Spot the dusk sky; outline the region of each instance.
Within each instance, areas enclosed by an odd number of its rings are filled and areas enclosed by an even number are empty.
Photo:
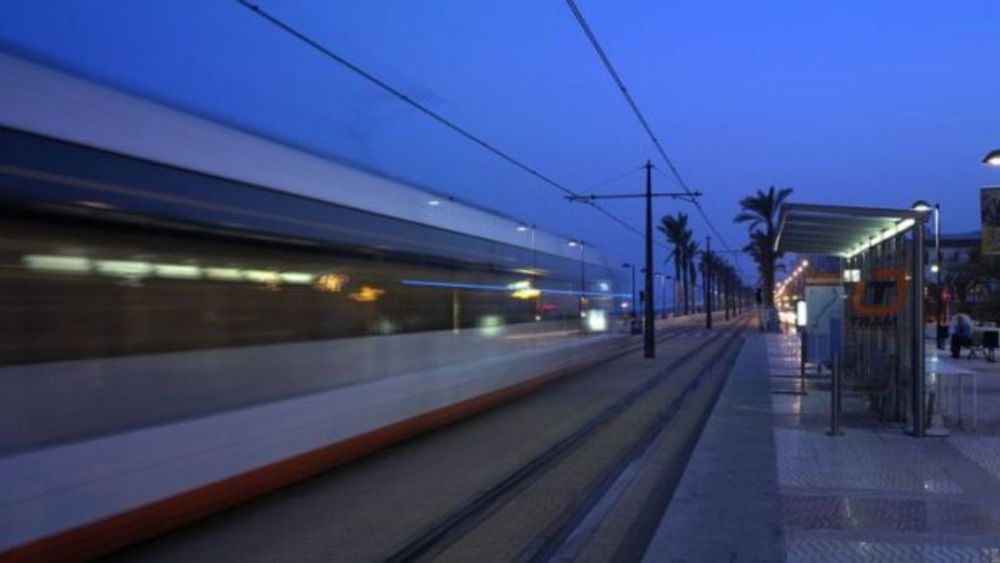
[[[746,226],[731,223],[740,197],[769,185],[794,187],[795,202],[908,207],[916,198],[942,203],[944,231],[979,229],[978,188],[1000,182],[1000,171],[979,164],[986,151],[1000,147],[1000,2],[993,0],[840,1],[603,2],[580,0],[581,9],[689,185],[704,192],[703,206],[732,248],[746,244]],[[598,245],[623,260],[640,260],[642,240],[584,206],[567,204],[561,194],[438,125],[229,0],[118,1],[4,0],[0,6],[0,49],[20,53],[213,118],[415,182]],[[330,2],[315,0],[259,1],[260,5],[354,62],[570,188],[581,192],[633,168],[635,172],[596,191],[625,193],[642,189],[640,166],[647,158],[665,168],[562,0],[471,1],[467,0]],[[700,239],[709,232],[692,207],[682,202],[659,201],[655,214],[687,210]],[[609,202],[606,207],[641,227],[642,206],[637,202]],[[657,190],[677,190],[665,174],[654,175]],[[748,258],[741,259],[745,273],[753,272]]]

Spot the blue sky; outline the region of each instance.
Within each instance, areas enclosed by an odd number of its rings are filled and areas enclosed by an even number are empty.
[[[795,201],[905,207],[918,198],[941,202],[946,232],[978,229],[978,188],[1000,182],[1000,172],[978,164],[988,150],[1000,147],[1000,3],[993,0],[915,1],[657,1],[602,2],[582,0],[578,3],[688,183],[705,193],[703,205],[732,248],[745,244],[745,228],[731,223],[740,196],[770,185],[793,187]],[[275,29],[231,0],[132,1],[1,0],[0,48],[28,54],[150,97],[403,178],[600,245],[623,260],[640,260],[642,240],[592,211],[566,203],[559,193],[434,123]],[[648,158],[663,166],[562,1],[374,0],[353,3],[312,0],[258,0],[261,5],[417,99],[573,189],[582,190],[641,165]],[[609,202],[606,207],[639,226],[643,217],[640,202]],[[639,171],[599,190],[622,193],[642,189]],[[658,201],[656,214],[692,208],[680,202]],[[664,174],[653,176],[658,189],[677,189]],[[699,238],[709,233],[700,219],[693,222]]]

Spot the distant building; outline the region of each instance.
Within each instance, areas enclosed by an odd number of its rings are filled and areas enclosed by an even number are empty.
[[[961,233],[941,233],[941,246],[942,262],[947,272],[948,265],[961,264],[978,261],[981,248],[981,231],[975,231]],[[932,263],[934,259],[934,238],[929,236],[927,249],[929,260],[924,263]]]
[[[993,306],[986,306],[994,296],[1000,294],[1000,281],[996,277],[996,263],[991,256],[983,257],[981,251],[981,230],[959,233],[941,233],[941,275],[945,293],[944,299],[948,306],[948,312],[954,312],[957,307],[966,307],[968,311],[980,316],[995,318],[996,312]],[[934,263],[935,250],[932,237],[928,237],[926,251],[928,268]],[[928,279],[929,283],[937,283],[937,273],[930,273]]]

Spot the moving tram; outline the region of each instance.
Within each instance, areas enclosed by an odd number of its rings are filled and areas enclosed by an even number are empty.
[[[0,553],[55,556],[80,537],[93,555],[303,477],[534,388],[550,378],[624,348],[619,316],[626,298],[620,272],[598,251],[440,195],[172,109],[0,52],[0,350],[0,498],[8,505],[0,519]],[[122,526],[134,516],[143,526]]]

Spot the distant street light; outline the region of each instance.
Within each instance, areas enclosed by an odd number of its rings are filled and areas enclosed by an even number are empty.
[[[585,263],[584,256],[585,248],[583,240],[571,239],[566,243],[571,247],[579,247],[580,251],[579,257],[580,259],[580,294],[578,302],[578,310],[580,318],[586,318],[585,301],[586,303],[585,290],[586,286],[585,281]]]
[[[1000,167],[1000,149],[996,149],[987,154],[983,160],[983,164],[990,166]]]
[[[663,273],[654,272],[654,274],[660,277],[662,282],[662,301],[663,307],[661,311],[661,318],[666,320],[667,316],[667,280],[672,280],[674,277]]]
[[[538,271],[537,269],[535,225],[533,224],[529,225],[524,223],[519,223],[516,228],[517,233],[530,233],[531,266],[530,271],[530,283],[532,288],[537,288],[537,282],[536,278]],[[540,291],[537,297],[533,300],[534,304],[534,317],[536,321],[542,320],[541,307],[542,302]]]
[[[630,306],[633,323],[636,315],[636,269],[634,264],[630,263],[623,263],[622,267],[626,269],[631,269],[632,282],[631,299]]]

